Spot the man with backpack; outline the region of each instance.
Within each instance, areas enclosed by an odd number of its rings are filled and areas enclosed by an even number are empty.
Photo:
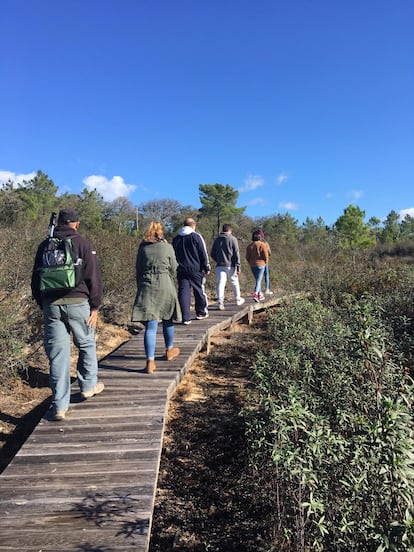
[[[77,375],[82,397],[87,399],[103,391],[105,385],[97,379],[98,368],[95,335],[99,309],[103,294],[102,276],[94,248],[90,242],[78,234],[79,222],[79,215],[73,209],[62,209],[59,213],[56,229],[52,220],[50,236],[39,245],[34,262],[31,285],[33,297],[43,311],[44,323],[44,347],[49,360],[50,370],[50,385],[52,392],[52,420],[59,421],[64,420],[69,407],[71,382],[70,371],[70,355],[71,351],[70,332],[79,351],[77,366]],[[53,275],[58,269],[75,275],[67,278],[67,283],[57,282]],[[59,257],[66,257],[66,265],[57,267]],[[53,255],[55,262],[49,262]]]

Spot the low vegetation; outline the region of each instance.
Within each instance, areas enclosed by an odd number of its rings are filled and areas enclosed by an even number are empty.
[[[407,216],[402,222],[393,210],[382,224],[377,218],[365,223],[363,211],[350,205],[332,227],[327,227],[321,219],[300,225],[289,215],[276,215],[255,221],[244,215],[244,209],[234,208],[237,195],[229,186],[202,185],[202,209],[179,205],[171,200],[152,202],[135,209],[125,200],[107,204],[95,193],[57,196],[57,187],[40,171],[34,180],[16,188],[11,183],[0,191],[0,397],[9,397],[23,384],[36,388],[36,378],[31,377],[34,354],[42,354],[42,315],[30,297],[30,273],[37,244],[46,234],[50,211],[64,204],[81,212],[81,232],[96,245],[105,281],[105,297],[100,321],[128,330],[135,285],[134,266],[137,247],[147,222],[154,218],[162,221],[169,239],[178,229],[185,215],[195,216],[209,248],[222,222],[232,221],[240,244],[242,260],[241,286],[244,293],[251,292],[253,278],[243,256],[253,227],[261,225],[272,250],[270,270],[274,290],[303,292],[301,299],[292,299],[275,313],[268,313],[258,344],[243,352],[247,393],[237,398],[237,420],[231,427],[242,434],[243,473],[248,477],[251,507],[265,516],[260,538],[260,550],[307,550],[379,551],[414,550],[413,378],[414,372],[414,218]],[[214,299],[215,277],[208,278],[208,294]],[[214,549],[204,538],[203,550]],[[255,537],[244,534],[247,543]]]

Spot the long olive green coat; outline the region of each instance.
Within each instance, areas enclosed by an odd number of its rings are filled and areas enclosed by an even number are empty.
[[[150,320],[174,320],[181,323],[182,317],[178,299],[175,278],[177,267],[177,263],[173,247],[165,241],[153,242],[142,242],[138,250],[136,262],[136,270],[137,290],[132,313],[132,321],[144,322]]]

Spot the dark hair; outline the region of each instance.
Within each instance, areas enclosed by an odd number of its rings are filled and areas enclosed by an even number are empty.
[[[232,228],[231,224],[230,224],[226,223],[228,224],[223,224],[222,231],[225,232],[229,232],[227,231],[232,230]]]
[[[252,236],[252,241],[260,241],[261,237],[260,238],[260,234],[258,230],[254,230],[256,231],[253,231]]]

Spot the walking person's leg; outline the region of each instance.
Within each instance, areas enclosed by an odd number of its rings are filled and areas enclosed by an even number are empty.
[[[178,279],[178,298],[182,313],[182,319],[184,324],[189,323],[191,320],[190,308],[191,300],[191,288],[190,281],[188,276],[179,275],[177,279]]]
[[[49,381],[52,393],[52,401],[53,415],[54,419],[63,419],[68,408],[69,409],[71,380],[70,375],[70,353],[71,349],[70,330],[65,315],[62,311],[63,306],[55,305],[44,305],[43,309],[44,325],[44,348],[49,360],[50,373],[49,374]]]
[[[172,360],[179,355],[180,351],[179,347],[174,347],[174,324],[171,318],[170,320],[163,320],[162,322],[163,334],[166,352],[166,356],[167,360]]]
[[[196,318],[206,318],[208,315],[208,301],[207,296],[205,290],[205,284],[206,280],[204,274],[196,272],[192,275],[191,280],[191,284],[193,289],[195,304]]]
[[[264,279],[265,277],[265,294],[272,295],[273,295],[273,291],[270,290],[270,277],[269,270],[269,266],[268,262],[265,266]]]
[[[264,274],[265,286],[265,291],[270,291],[270,284],[269,273],[269,269],[268,262],[265,266]]]
[[[244,303],[244,299],[241,298],[240,287],[239,278],[236,269],[236,267],[231,267],[229,270],[230,283],[231,283],[233,293],[235,300],[237,304],[241,304],[242,300]]]
[[[81,393],[86,395],[85,399],[103,390],[103,386],[102,382],[98,385],[98,365],[96,349],[96,344],[95,329],[88,326],[86,322],[90,314],[90,304],[86,301],[79,304],[64,305],[67,314],[68,322],[73,334],[73,339],[75,344],[79,351],[77,366],[77,375]]]
[[[227,281],[227,275],[230,267],[218,266],[216,267],[217,285],[217,300],[219,309],[224,309],[224,299],[225,289]]]
[[[144,339],[144,347],[147,361],[146,364],[146,369],[147,373],[152,373],[155,369],[155,355],[156,337],[158,325],[158,320],[150,320],[145,322]]]
[[[251,271],[255,279],[254,296],[258,295],[260,289],[258,286],[258,280],[257,276],[258,276],[257,266],[251,266]]]
[[[256,280],[255,283],[255,288],[254,295],[253,297],[255,301],[259,301],[264,300],[264,296],[261,292],[261,288],[262,280],[264,275],[264,271],[265,267],[263,266],[252,266],[252,271],[254,275]]]

